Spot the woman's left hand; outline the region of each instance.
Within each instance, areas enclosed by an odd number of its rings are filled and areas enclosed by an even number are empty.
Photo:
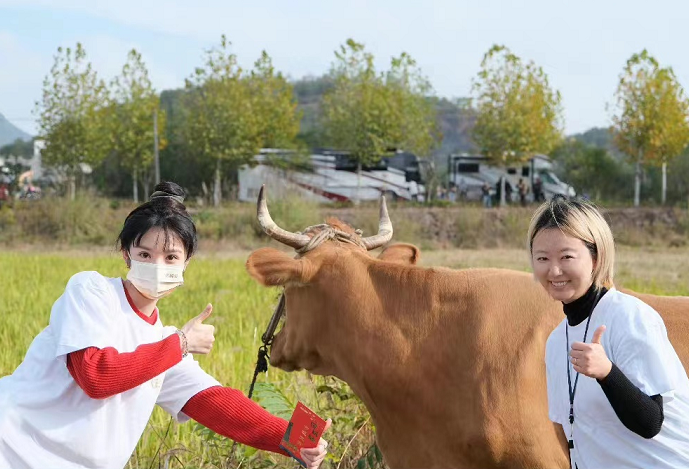
[[[327,441],[321,438],[318,444],[315,448],[305,448],[301,450],[301,455],[302,459],[306,464],[306,469],[317,469],[326,456],[327,454]],[[332,421],[328,418],[323,431],[325,432],[331,425]]]
[[[608,376],[612,367],[612,363],[608,358],[601,344],[601,339],[603,334],[607,327],[602,324],[594,333],[593,338],[590,344],[579,342],[573,342],[570,355],[574,370],[589,377],[596,379],[603,379]]]

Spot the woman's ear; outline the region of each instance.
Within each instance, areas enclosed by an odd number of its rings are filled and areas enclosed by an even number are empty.
[[[122,256],[126,264],[127,268],[131,268],[131,260],[129,254],[126,250],[123,249],[121,250]]]

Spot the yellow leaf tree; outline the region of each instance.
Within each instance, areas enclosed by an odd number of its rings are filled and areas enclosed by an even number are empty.
[[[615,112],[612,118],[616,144],[621,151],[628,155],[635,165],[634,206],[639,206],[642,170],[646,163],[662,166],[662,190],[661,199],[664,204],[666,199],[667,164],[669,160],[680,154],[689,143],[689,103],[671,68],[661,68],[655,58],[649,54],[646,49],[640,53],[635,54],[628,60],[620,79],[615,95]]]
[[[563,123],[560,93],[551,89],[547,75],[532,62],[526,63],[504,46],[494,45],[485,55],[481,64],[481,69],[473,83],[473,95],[472,104],[477,116],[472,136],[484,156],[490,159],[493,164],[504,167],[524,162],[537,153],[549,154],[561,140]],[[502,178],[500,206],[505,206],[505,178]]]

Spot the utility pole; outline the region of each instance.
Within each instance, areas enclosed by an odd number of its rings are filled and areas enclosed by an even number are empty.
[[[154,135],[154,153],[155,175],[155,184],[160,183],[160,175],[159,152],[158,124],[157,114],[157,110],[154,110],[153,113]]]

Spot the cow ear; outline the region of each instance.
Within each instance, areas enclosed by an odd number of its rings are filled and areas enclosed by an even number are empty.
[[[309,262],[304,259],[294,259],[287,254],[272,248],[262,248],[253,252],[249,257],[246,263],[246,268],[249,274],[260,283],[266,286],[271,286],[284,285],[290,281],[302,282],[307,281],[304,277],[304,272],[308,270],[303,267]]]
[[[420,259],[420,250],[414,245],[403,243],[395,244],[388,247],[382,251],[378,258],[383,261],[406,265],[416,265]]]

